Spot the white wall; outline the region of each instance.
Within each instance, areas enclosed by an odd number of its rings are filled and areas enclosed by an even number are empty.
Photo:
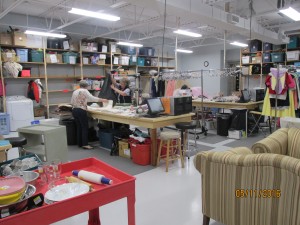
[[[198,49],[198,51],[191,54],[178,53],[178,70],[184,71],[186,70],[190,70],[213,69],[221,69],[221,52],[222,46],[218,45],[219,46],[206,46]],[[221,89],[221,81],[220,77],[216,76],[204,76],[204,92],[211,96],[217,95]],[[200,76],[199,79],[193,79],[189,80],[190,86],[194,87],[197,86],[201,86]],[[204,67],[204,62],[206,61],[210,62],[208,67]]]

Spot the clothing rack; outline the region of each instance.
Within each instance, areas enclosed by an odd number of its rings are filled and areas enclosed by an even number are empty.
[[[207,131],[205,123],[204,112],[204,108],[203,104],[204,104],[203,100],[204,96],[204,90],[203,92],[204,86],[204,76],[219,77],[233,77],[240,76],[241,72],[241,70],[233,68],[226,68],[222,69],[205,69],[189,71],[171,71],[161,72],[160,74],[164,80],[175,80],[196,79],[201,79],[201,122],[202,122],[200,134],[205,133],[203,134],[207,135]]]

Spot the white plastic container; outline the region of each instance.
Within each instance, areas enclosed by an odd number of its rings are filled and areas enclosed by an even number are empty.
[[[50,119],[43,119],[39,120],[40,122],[40,124],[49,125],[59,125],[59,119],[57,118],[52,118]]]
[[[23,96],[7,96],[6,99],[6,104],[7,112],[10,116],[10,131],[17,131],[17,129],[21,127],[30,126],[32,121],[34,120],[33,103],[34,102],[30,99]]]
[[[288,51],[286,52],[287,60],[288,61],[290,61],[299,60],[299,56],[300,52],[299,50],[295,51]]]

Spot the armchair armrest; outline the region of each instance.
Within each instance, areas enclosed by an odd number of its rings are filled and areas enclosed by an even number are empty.
[[[272,153],[276,154],[287,155],[288,147],[288,128],[281,128],[262,140],[255,143],[251,148],[254,153]]]

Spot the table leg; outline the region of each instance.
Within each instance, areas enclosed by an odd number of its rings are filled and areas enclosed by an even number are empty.
[[[135,225],[135,195],[132,195],[127,197],[127,202],[128,218],[128,225]]]
[[[156,128],[154,129],[150,129],[151,146],[151,164],[152,166],[156,166],[157,156],[157,130]]]
[[[100,218],[99,208],[96,208],[89,211],[89,216],[88,225],[101,225]]]

